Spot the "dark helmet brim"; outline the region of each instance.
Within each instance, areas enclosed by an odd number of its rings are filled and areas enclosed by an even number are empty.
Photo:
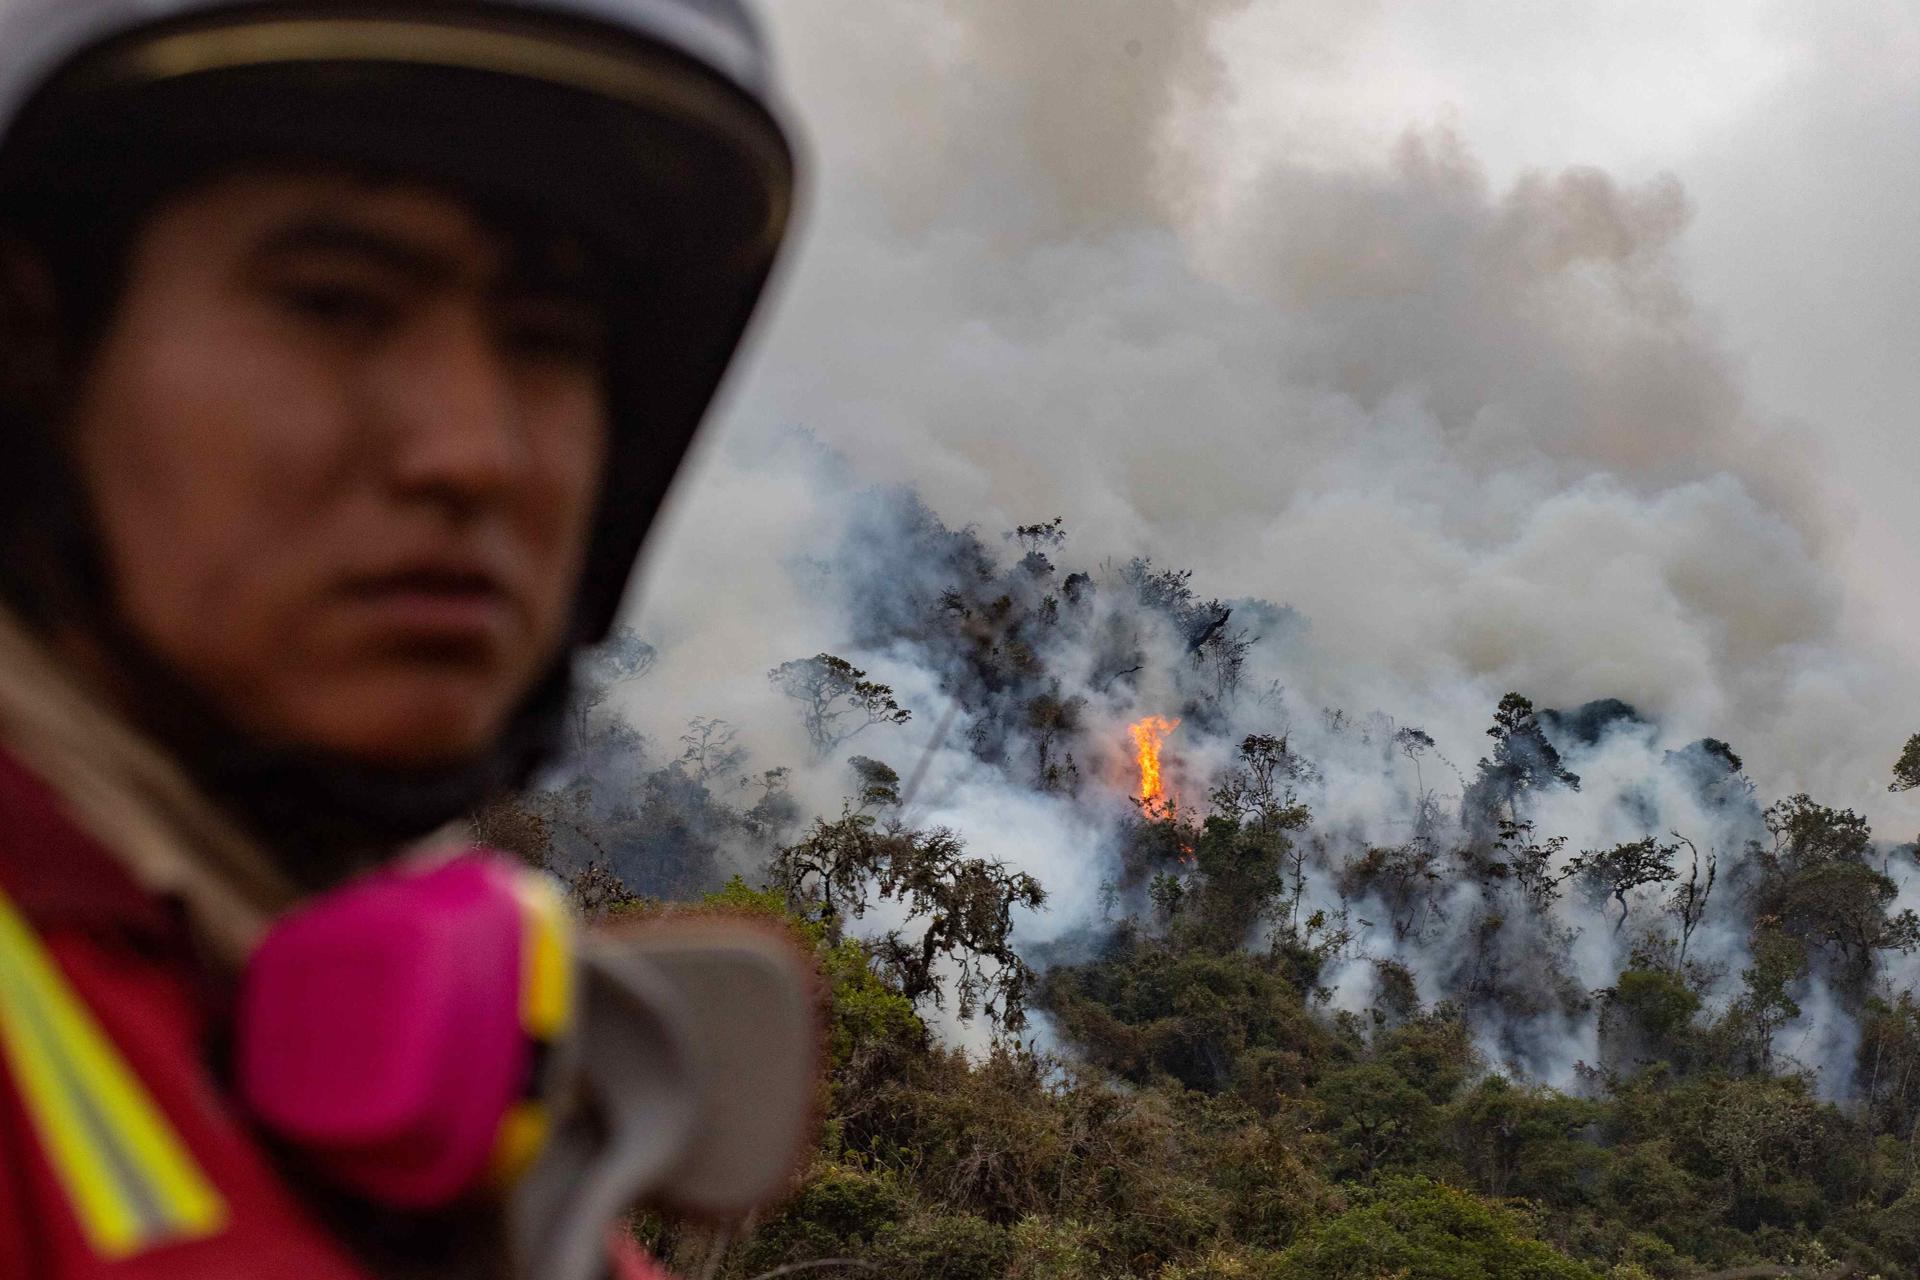
[[[340,163],[371,174],[443,186],[491,208],[514,209],[578,232],[607,264],[616,343],[610,374],[614,424],[596,533],[580,588],[576,640],[591,643],[611,629],[643,540],[754,313],[791,218],[795,165],[787,131],[760,95],[675,48],[627,32],[532,12],[511,22],[444,5],[420,5],[413,16],[227,9],[196,21],[143,29],[88,50],[68,63],[19,115],[0,154],[0,183],[12,191],[111,204],[221,168],[286,161]]]

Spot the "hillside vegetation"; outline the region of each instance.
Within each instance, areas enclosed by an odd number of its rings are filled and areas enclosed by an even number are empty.
[[[578,770],[566,784],[480,815],[482,835],[556,869],[591,915],[723,907],[787,920],[818,957],[832,991],[820,1146],[786,1206],[723,1233],[638,1220],[636,1230],[686,1275],[878,1274],[961,1280],[1240,1280],[1920,1276],[1920,1003],[1908,985],[1920,920],[1901,904],[1915,848],[1878,841],[1858,814],[1800,794],[1762,803],[1732,745],[1712,739],[1656,749],[1657,730],[1623,702],[1548,711],[1515,691],[1487,708],[1483,758],[1458,769],[1423,728],[1296,703],[1275,680],[1306,621],[1272,603],[1199,599],[1188,577],[1142,561],[1063,574],[1058,521],[1015,530],[1018,558],[1004,565],[973,531],[947,529],[907,495],[882,495],[853,555],[828,570],[849,617],[848,653],[910,654],[950,702],[957,750],[1016,792],[1082,815],[1108,875],[1100,912],[1029,947],[1019,923],[1048,905],[1047,877],[916,813],[914,759],[898,743],[915,711],[864,664],[823,653],[756,674],[810,743],[805,769],[844,781],[842,808],[807,820],[786,769],[751,770],[735,726],[699,720],[666,752],[606,710],[609,691],[646,673],[653,650],[626,635],[601,659],[576,722]],[[1159,711],[1179,718],[1188,759],[1164,794],[1134,794],[1119,725]],[[1893,788],[1920,785],[1919,737],[1894,764]],[[1379,796],[1377,819],[1353,817],[1360,794]],[[936,1028],[972,1026],[970,1053]]]

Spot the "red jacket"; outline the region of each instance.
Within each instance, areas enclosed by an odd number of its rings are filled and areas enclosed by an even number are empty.
[[[195,962],[180,914],[133,882],[117,862],[73,824],[50,789],[0,751],[0,1278],[15,1280],[371,1280],[289,1189],[220,1088],[211,1063],[211,987]],[[613,1269],[626,1280],[661,1276],[624,1240],[614,1247]]]
[[[115,1169],[134,1157],[115,1155],[111,1118],[84,1118],[102,1107],[62,1100],[61,1092],[85,1094],[95,1081],[77,1064],[66,1084],[28,1085],[22,1046],[10,1035],[0,1077],[0,1276],[56,1280],[259,1280],[269,1276],[316,1280],[368,1280],[365,1274],[302,1209],[221,1093],[210,1070],[205,992],[179,915],[135,884],[117,863],[71,822],[50,790],[9,757],[0,753],[0,890],[21,922],[36,942],[136,1079],[177,1144],[162,1180],[199,1182],[185,1214],[152,1206],[140,1173]],[[61,1112],[81,1117],[76,1126],[108,1155],[72,1150],[55,1137]],[[132,1203],[133,1228],[108,1245],[116,1203]],[[11,987],[25,968],[17,951],[0,950]],[[21,1018],[18,992],[0,1017]]]

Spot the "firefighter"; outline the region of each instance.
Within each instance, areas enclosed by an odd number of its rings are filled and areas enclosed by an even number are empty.
[[[704,1214],[738,1212],[777,1189],[810,1098],[800,978],[780,949],[714,928],[612,940],[573,936],[550,891],[501,859],[421,842],[535,771],[557,744],[573,658],[609,631],[641,541],[752,314],[787,228],[795,172],[760,37],[738,0],[7,0],[0,21],[0,854],[0,1276],[230,1279],[643,1274],[644,1263],[607,1231],[636,1195]]]

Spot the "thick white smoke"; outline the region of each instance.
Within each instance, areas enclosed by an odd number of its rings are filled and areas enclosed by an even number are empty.
[[[1920,817],[1883,793],[1893,755],[1920,723],[1915,666],[1849,634],[1820,455],[1803,435],[1758,413],[1680,278],[1690,201],[1678,178],[1628,182],[1579,166],[1494,182],[1458,131],[1412,122],[1377,123],[1364,146],[1300,108],[1260,123],[1274,83],[1311,80],[1352,50],[1370,6],[1289,5],[1298,40],[1273,44],[1256,68],[1220,44],[1264,17],[1252,0],[948,0],[910,4],[791,0],[773,14],[814,146],[813,216],[766,339],[652,554],[635,625],[663,651],[659,669],[627,699],[642,727],[669,740],[693,714],[740,723],[762,764],[804,759],[797,723],[764,681],[770,666],[825,649],[845,653],[896,685],[916,721],[856,742],[907,771],[945,713],[938,677],[908,653],[849,649],[862,627],[821,575],[863,571],[844,531],[866,485],[911,483],[950,525],[977,523],[985,535],[1060,514],[1071,533],[1063,568],[1150,554],[1159,565],[1195,567],[1200,593],[1290,603],[1311,622],[1306,634],[1257,646],[1249,687],[1286,686],[1273,707],[1327,761],[1317,822],[1376,841],[1405,826],[1412,778],[1344,764],[1316,712],[1332,706],[1423,727],[1469,773],[1495,702],[1512,688],[1551,708],[1624,698],[1654,725],[1570,753],[1587,786],[1539,817],[1574,852],[1648,834],[1619,796],[1657,773],[1666,752],[1708,735],[1733,743],[1766,799],[1798,790],[1866,812],[1905,839]],[[953,824],[981,851],[1034,870],[1056,894],[1056,910],[1025,927],[1030,941],[1060,936],[1094,913],[1110,829],[1083,806],[1036,795],[976,761],[954,739],[932,767],[919,818]],[[1680,792],[1656,798],[1657,821],[1731,854],[1738,837]],[[1606,923],[1574,952],[1580,981],[1604,985],[1623,959]],[[1535,1046],[1527,1066],[1558,1075],[1592,1051],[1575,1028],[1563,1047]],[[825,769],[799,784],[811,807],[834,810],[845,778]],[[1738,981],[1742,939],[1708,929],[1703,940]],[[1800,1036],[1811,1059],[1833,1053],[1825,1023]],[[1109,706],[1089,687],[1096,718],[1160,708]],[[874,547],[866,572],[895,573],[889,547]],[[1441,963],[1421,943],[1415,969]]]

